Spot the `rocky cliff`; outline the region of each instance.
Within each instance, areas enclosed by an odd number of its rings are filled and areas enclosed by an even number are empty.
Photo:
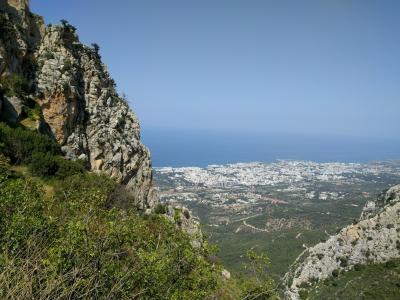
[[[125,186],[134,204],[143,209],[153,207],[157,199],[152,183],[152,171],[149,151],[140,141],[140,126],[137,118],[123,98],[116,93],[115,85],[101,60],[97,46],[87,47],[80,42],[74,27],[66,22],[57,26],[45,26],[42,18],[30,12],[28,0],[0,0],[0,77],[1,81],[0,106],[2,119],[36,128],[52,136],[60,145],[66,157],[70,159],[81,159],[93,171],[105,173],[115,178]],[[27,121],[27,110],[33,123]],[[33,118],[30,112],[36,110],[37,114]]]
[[[385,262],[400,257],[400,185],[397,185],[379,196],[376,202],[367,204],[358,223],[348,226],[343,229],[336,235],[331,237],[326,241],[306,250],[299,257],[286,275],[284,279],[286,287],[286,297],[289,299],[299,299],[299,293],[302,287],[306,286],[312,282],[325,279],[331,276],[336,276],[339,272],[349,270],[357,264],[378,263]]]

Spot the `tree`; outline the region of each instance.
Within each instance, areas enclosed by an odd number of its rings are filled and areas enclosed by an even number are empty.
[[[67,20],[63,19],[60,20],[60,21],[62,25],[62,26],[67,27],[68,27],[69,23]]]
[[[252,279],[247,280],[242,283],[242,288],[243,292],[242,299],[250,299],[254,300],[271,299],[276,297],[276,286],[273,280],[268,273],[268,269],[271,263],[269,258],[266,253],[262,253],[258,254],[252,249],[247,251],[246,256],[247,261],[244,264],[244,269],[248,271],[252,275]]]
[[[93,49],[94,52],[98,58],[101,58],[100,53],[99,55],[100,47],[97,43],[92,43],[91,45]]]
[[[60,21],[63,27],[69,31],[70,32],[74,33],[76,30],[76,28],[70,24],[69,23],[67,20],[63,19],[60,20]]]

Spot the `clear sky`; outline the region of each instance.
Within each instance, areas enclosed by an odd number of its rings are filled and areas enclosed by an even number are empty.
[[[231,0],[141,0],[113,0],[31,0],[31,10],[44,16],[48,23],[57,23],[61,19],[66,19],[77,28],[82,41],[88,44],[95,42],[101,46],[101,54],[117,84],[119,91],[126,93],[145,130],[147,128],[242,131],[267,133],[314,134],[374,137],[379,136],[392,137],[399,136],[400,128],[400,1],[336,0],[305,1]]]

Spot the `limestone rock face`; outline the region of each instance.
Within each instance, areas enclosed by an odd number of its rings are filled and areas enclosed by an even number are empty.
[[[118,96],[114,84],[96,51],[81,44],[74,32],[65,26],[47,27],[36,55],[38,64],[37,79],[37,98],[43,112],[44,119],[50,126],[51,130],[66,156],[71,159],[84,159],[93,171],[103,172],[117,179],[126,186],[133,196],[135,204],[142,208],[151,207],[156,199],[152,184],[152,173],[149,150],[140,142],[140,127],[137,117],[130,109],[125,100]]]
[[[9,6],[16,9],[17,10],[27,10],[29,6],[29,0],[6,0],[8,1],[3,0],[2,2],[7,2]]]
[[[0,26],[1,30],[0,41],[0,76],[16,73],[21,73],[25,64],[27,68],[35,50],[43,35],[45,28],[43,18],[34,14],[29,11],[29,0],[0,0]]]
[[[399,202],[400,200],[400,185],[397,185],[384,192],[381,193],[375,201],[368,201],[363,209],[360,219],[366,219],[370,218],[383,211],[388,204]]]
[[[140,128],[138,120],[124,99],[119,96],[115,89],[115,85],[101,60],[97,49],[85,46],[79,40],[74,27],[67,23],[62,25],[45,27],[42,19],[29,11],[28,0],[0,0],[0,78],[19,73],[29,80],[30,89],[32,94],[28,97],[39,104],[43,115],[44,127],[48,128],[49,133],[61,146],[66,158],[84,160],[87,166],[93,171],[105,173],[115,178],[124,185],[131,196],[132,203],[143,209],[153,207],[157,199],[152,180],[152,171],[149,151],[140,141]],[[14,103],[24,103],[25,99],[21,95],[19,99],[12,99]]]
[[[286,295],[287,299],[299,299],[299,294],[300,286],[309,282],[329,278],[334,270],[348,270],[357,264],[365,264],[371,262],[379,263],[400,257],[400,185],[393,187],[379,197],[375,207],[381,207],[368,217],[365,213],[358,223],[344,228],[336,235],[331,237],[326,241],[306,250],[299,256],[289,272],[285,275]],[[370,211],[371,204],[367,204],[368,211]]]
[[[201,230],[200,223],[196,218],[194,218],[192,214],[188,208],[180,206],[175,206],[167,205],[167,210],[165,216],[168,219],[172,222],[175,223],[178,228],[189,235],[191,238],[192,247],[199,248],[203,245],[203,235]]]

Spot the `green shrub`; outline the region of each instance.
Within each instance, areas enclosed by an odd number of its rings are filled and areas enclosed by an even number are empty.
[[[182,221],[181,216],[182,210],[180,209],[175,208],[174,211],[174,220],[176,224],[180,226],[182,225]]]
[[[156,205],[154,209],[154,213],[157,214],[165,214],[167,213],[167,209],[166,205],[160,203]]]
[[[343,267],[347,267],[348,263],[348,258],[346,257],[340,257],[340,266]]]
[[[266,253],[262,253],[258,254],[253,250],[248,250],[246,254],[246,260],[247,260],[244,264],[244,269],[250,272],[251,278],[242,282],[241,287],[242,294],[240,299],[269,299],[276,296],[276,286],[274,282],[270,276],[268,270],[270,266],[271,262]]]
[[[334,277],[338,277],[339,275],[339,271],[340,270],[336,269],[332,271],[332,276]]]
[[[389,261],[388,260],[385,264],[385,267],[391,269],[395,268],[397,265],[395,261],[393,260]]]
[[[1,151],[1,143],[0,145],[0,174],[8,174],[9,170],[9,165],[10,161],[8,157],[4,156]]]
[[[66,31],[70,33],[75,33],[76,29],[75,27],[70,24],[67,20],[63,19],[61,19],[60,22]]]
[[[361,264],[358,264],[354,265],[354,270],[357,271],[362,271],[365,267],[365,266]]]
[[[304,300],[308,299],[309,293],[307,290],[303,289],[302,288],[299,292],[299,296],[301,300]]]
[[[54,157],[49,153],[45,153],[35,152],[32,156],[30,167],[30,170],[33,175],[42,177],[46,177],[55,175],[57,171],[58,167]]]
[[[71,161],[58,156],[54,159],[57,166],[57,170],[55,174],[55,176],[59,178],[60,179],[64,179],[70,176],[82,173],[86,172],[85,171],[85,169],[81,162],[77,161]]]
[[[26,163],[27,164],[31,162],[32,154],[35,153],[49,153],[53,155],[61,154],[60,148],[54,141],[45,135],[20,128],[11,128],[4,124],[0,123],[0,143],[4,144],[3,153],[11,159],[11,163],[16,164]]]
[[[70,59],[66,59],[64,62],[64,65],[62,70],[63,72],[67,72],[71,70],[73,66],[73,65]]]
[[[25,106],[23,107],[23,111],[26,116],[27,117],[32,120],[35,121],[40,120],[42,117],[42,111],[39,105],[35,104],[33,107]]]
[[[29,93],[29,86],[26,79],[22,75],[14,74],[9,76],[3,77],[0,80],[1,85],[5,95],[10,97],[13,96],[21,96],[25,95]]]
[[[44,52],[43,54],[43,58],[47,60],[54,59],[55,57],[53,53],[49,52]]]
[[[0,258],[7,254],[12,255],[16,255],[20,258],[24,258],[30,254],[31,246],[44,240],[52,235],[52,229],[50,224],[44,214],[45,205],[43,199],[41,198],[42,192],[41,188],[34,182],[21,179],[12,180],[0,175],[0,216],[0,233],[1,249]]]

